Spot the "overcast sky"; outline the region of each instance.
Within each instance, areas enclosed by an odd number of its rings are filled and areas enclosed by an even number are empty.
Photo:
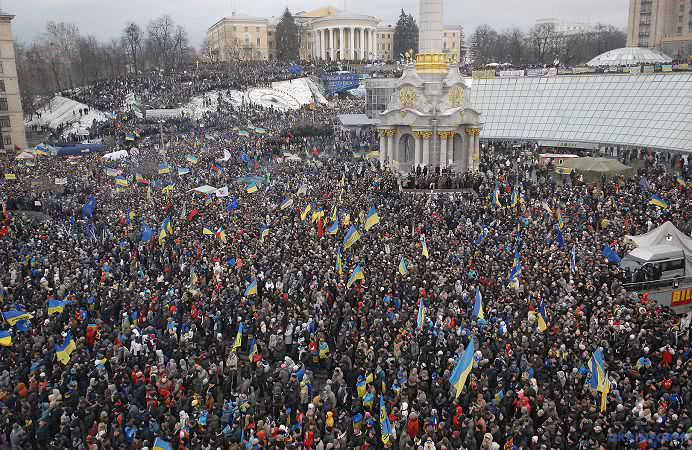
[[[144,25],[151,19],[164,14],[170,14],[175,22],[183,25],[188,32],[192,46],[199,47],[208,27],[224,16],[230,15],[234,4],[236,12],[265,17],[279,15],[286,6],[293,12],[331,5],[354,12],[373,15],[379,18],[386,24],[395,23],[401,8],[411,12],[417,18],[418,0],[278,0],[39,0],[2,0],[0,4],[5,12],[16,15],[12,25],[15,39],[31,41],[41,33],[49,20],[70,22],[76,24],[82,33],[94,35],[98,40],[108,40],[119,35],[126,22],[132,20]],[[467,35],[478,25],[486,23],[498,29],[516,26],[527,29],[533,25],[536,19],[551,17],[574,21],[599,22],[622,27],[626,26],[629,0],[445,0],[445,25],[463,25]]]

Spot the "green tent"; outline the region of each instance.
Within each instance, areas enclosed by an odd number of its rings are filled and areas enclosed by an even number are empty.
[[[581,157],[579,158],[571,158],[565,159],[561,167],[575,170],[579,174],[584,176],[585,180],[592,180],[599,181],[604,174],[608,178],[623,175],[626,177],[633,175],[634,171],[632,168],[623,164],[617,160],[613,159],[597,157]]]

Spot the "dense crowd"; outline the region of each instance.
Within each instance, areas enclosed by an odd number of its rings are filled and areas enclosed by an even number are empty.
[[[159,124],[135,123],[142,129],[128,157],[110,162],[95,154],[65,159],[38,157],[25,166],[3,154],[3,173],[17,176],[2,183],[4,208],[0,233],[0,290],[4,320],[0,328],[12,341],[0,350],[0,449],[151,449],[155,446],[185,449],[562,449],[689,448],[691,377],[689,321],[623,287],[620,269],[601,256],[604,243],[621,255],[625,252],[624,234],[640,234],[669,219],[688,236],[692,230],[692,188],[676,180],[676,174],[689,184],[689,164],[665,165],[655,157],[632,179],[616,178],[594,186],[574,177],[560,184],[532,153],[511,148],[484,153],[479,173],[449,176],[463,192],[426,195],[400,191],[402,179],[362,155],[377,147],[373,135],[333,132],[333,115],[358,106],[337,100],[331,104],[285,112],[255,106],[224,103],[201,118],[167,122],[163,147],[154,137]],[[602,410],[601,393],[591,387],[589,361],[596,350],[602,352],[610,388]],[[91,107],[112,107],[120,102],[117,91],[100,86],[81,99]],[[474,342],[469,378],[460,392],[449,382],[459,359]],[[652,190],[668,200],[668,209],[649,205]],[[26,215],[14,207],[37,204],[43,213]],[[540,302],[545,303],[547,329],[538,330]],[[563,245],[557,241],[557,210],[561,211]],[[360,232],[360,239],[345,239],[351,225]],[[299,133],[306,123],[325,132]],[[519,258],[522,275],[508,280]],[[183,76],[168,87],[186,90]],[[482,298],[481,314],[475,310],[477,292]],[[437,176],[431,168],[416,178]]]

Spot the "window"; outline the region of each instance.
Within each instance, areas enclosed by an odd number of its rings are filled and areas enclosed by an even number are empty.
[[[387,44],[387,50],[391,50],[391,44]]]
[[[3,141],[4,141],[4,145],[11,145],[12,143],[11,136],[9,136],[5,135]]]
[[[6,88],[5,87],[5,82],[4,80],[0,80],[0,92],[5,92]]]
[[[233,26],[232,29],[234,32],[237,31],[237,27],[235,26]]]
[[[8,128],[12,125],[10,125],[10,120],[9,116],[0,116],[0,128]]]
[[[678,26],[680,27],[677,27],[677,32],[678,34],[682,34],[682,26]]]
[[[444,32],[443,36],[446,37],[447,37],[447,32]]]
[[[261,45],[261,38],[259,37],[256,38],[256,43],[258,47]]]
[[[0,60],[0,73],[4,73],[3,66],[2,62]]]
[[[260,31],[260,27],[256,27],[256,30],[254,31],[259,32]]]
[[[244,31],[247,32],[249,31],[249,27],[245,26],[247,27],[244,27]]]
[[[0,110],[2,111],[6,111],[8,110],[8,106],[7,99],[5,98],[0,98]]]

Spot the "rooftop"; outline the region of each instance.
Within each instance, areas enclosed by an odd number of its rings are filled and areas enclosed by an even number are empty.
[[[606,52],[597,56],[588,62],[587,65],[592,67],[613,66],[626,66],[644,63],[663,64],[672,62],[672,58],[659,51],[650,48],[634,47],[624,47]]]

